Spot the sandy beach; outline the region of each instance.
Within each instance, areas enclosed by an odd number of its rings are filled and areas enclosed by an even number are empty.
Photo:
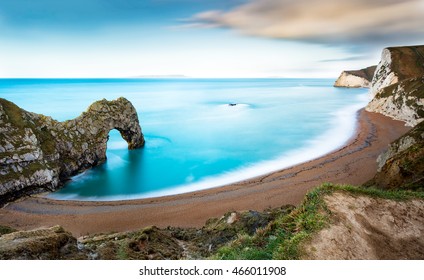
[[[19,229],[31,229],[45,226],[60,225],[77,236],[103,232],[135,230],[146,226],[153,225],[160,227],[172,226],[187,227],[201,227],[208,218],[220,216],[228,211],[239,210],[262,210],[269,207],[277,207],[287,204],[295,205],[300,203],[308,190],[325,182],[355,184],[362,184],[373,177],[377,168],[376,159],[379,154],[386,149],[388,144],[408,131],[410,127],[405,127],[403,122],[393,120],[379,114],[371,113],[361,110],[358,114],[358,123],[357,130],[354,135],[345,146],[327,155],[293,167],[226,186],[195,192],[157,198],[121,201],[102,202],[60,201],[46,198],[41,195],[25,198],[7,205],[0,210],[0,224]]]

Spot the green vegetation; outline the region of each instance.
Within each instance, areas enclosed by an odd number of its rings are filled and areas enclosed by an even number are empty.
[[[0,104],[3,108],[5,112],[6,112],[9,119],[9,120],[13,126],[22,130],[23,130],[26,125],[26,122],[23,117],[22,110],[18,106],[11,102],[5,99],[1,98],[0,99]]]
[[[118,260],[139,259],[180,259],[182,256],[182,250],[176,241],[167,230],[162,230],[155,227],[147,227],[139,231],[94,236],[84,241],[84,245],[86,250],[98,253],[100,259]]]
[[[365,195],[378,198],[397,200],[404,200],[416,198],[424,199],[424,192],[416,192],[399,190],[395,191],[389,191],[345,185],[324,184],[314,189],[307,194],[303,203],[290,213],[279,217],[264,228],[257,230],[255,234],[251,236],[245,235],[240,235],[237,239],[227,246],[220,248],[213,258],[218,259],[300,259],[302,255],[302,243],[307,240],[315,233],[329,225],[332,216],[324,201],[324,197],[336,191],[347,192],[352,195]]]
[[[50,118],[42,115],[38,115],[39,119],[29,120],[28,117],[28,112],[23,110],[13,103],[7,100],[0,98],[0,104],[3,108],[10,122],[15,130],[15,134],[21,138],[25,133],[25,128],[29,128],[36,136],[40,144],[42,150],[45,155],[50,155],[56,152],[56,143],[54,139],[48,130],[45,123],[57,122]],[[24,154],[29,151],[27,149],[19,150],[14,151],[14,154]],[[23,145],[16,145],[19,146],[25,146]]]
[[[10,227],[6,226],[4,226],[0,225],[0,236],[5,235],[3,234],[8,234],[16,231],[16,230]]]
[[[45,155],[51,155],[57,152],[56,147],[56,143],[53,137],[46,127],[45,126],[38,129],[37,137],[40,144],[42,150]]]

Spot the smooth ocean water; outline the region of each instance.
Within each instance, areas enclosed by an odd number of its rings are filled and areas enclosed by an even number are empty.
[[[100,200],[110,200],[160,196],[219,186],[269,172],[312,159],[327,153],[343,145],[354,132],[356,112],[367,104],[367,90],[334,88],[332,79],[2,79],[0,83],[0,97],[8,99],[26,110],[51,116],[60,121],[76,117],[84,111],[92,102],[104,98],[109,100],[124,96],[133,103],[138,112],[141,126],[146,139],[146,147],[128,152],[126,143],[116,130],[111,131],[108,146],[106,163],[75,177],[61,190],[50,195],[57,199]],[[229,107],[228,103],[238,103]]]

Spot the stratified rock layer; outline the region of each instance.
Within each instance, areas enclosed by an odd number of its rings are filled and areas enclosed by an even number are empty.
[[[366,68],[358,70],[355,70],[343,71],[339,77],[336,81],[334,85],[335,87],[339,87],[358,88],[360,87],[365,88],[369,88],[376,69],[376,66],[371,66]]]
[[[372,81],[371,94],[373,98],[366,108],[367,111],[376,112],[393,118],[399,120],[405,121],[407,125],[414,126],[424,120],[424,46],[412,46],[408,47],[393,47],[384,49],[382,53],[382,58],[376,70],[374,77]]]
[[[75,119],[62,122],[58,122],[50,117],[25,111],[11,102],[0,98],[0,205],[28,193],[58,189],[66,179],[85,170],[102,163],[106,160],[106,151],[109,131],[116,128],[128,144],[128,149],[134,149],[143,146],[144,138],[140,127],[136,110],[128,100],[122,98],[112,101],[102,100],[94,103],[81,115]]]

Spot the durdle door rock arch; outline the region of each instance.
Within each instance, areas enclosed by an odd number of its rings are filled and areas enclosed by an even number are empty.
[[[68,178],[100,164],[106,160],[106,149],[110,130],[117,129],[128,144],[128,149],[135,149],[144,146],[144,139],[135,108],[127,99],[122,97],[109,102],[105,99],[95,102],[77,118],[62,122],[58,122],[50,117],[25,111],[10,101],[0,98],[0,205],[30,193],[55,190],[61,187]]]

